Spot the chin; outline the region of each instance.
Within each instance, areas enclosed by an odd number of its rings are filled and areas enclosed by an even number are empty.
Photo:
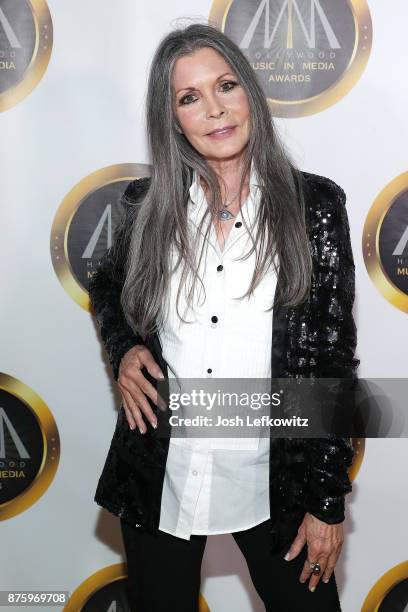
[[[213,148],[213,150],[209,153],[214,155],[214,156],[218,155],[224,157],[232,157],[242,152],[245,147],[247,143],[234,143],[234,146],[228,145],[230,146],[222,146],[220,142],[219,146]]]

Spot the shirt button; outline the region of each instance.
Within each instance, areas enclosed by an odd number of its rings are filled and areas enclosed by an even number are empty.
[[[236,227],[238,228],[242,226],[242,222],[239,221],[235,223],[235,227]]]
[[[210,368],[208,368],[207,371],[207,373],[212,373],[212,369]]]
[[[196,476],[198,474],[197,470],[192,470],[192,474]]]
[[[211,321],[214,323],[217,323],[218,321],[218,317],[214,315],[211,317]]]
[[[219,272],[223,270],[223,265],[218,265],[217,267],[217,271]]]

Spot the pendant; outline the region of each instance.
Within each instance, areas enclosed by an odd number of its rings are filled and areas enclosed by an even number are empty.
[[[231,212],[226,209],[228,208],[224,208],[224,209],[218,212],[218,214],[219,218],[223,221],[233,219],[234,217],[234,216]]]

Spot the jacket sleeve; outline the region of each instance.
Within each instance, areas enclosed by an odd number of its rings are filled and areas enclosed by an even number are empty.
[[[324,205],[313,230],[315,240],[314,245],[317,264],[314,273],[313,282],[317,283],[318,303],[315,307],[317,338],[315,359],[316,363],[315,373],[317,378],[332,378],[338,380],[338,394],[335,398],[335,410],[354,412],[354,391],[357,380],[357,369],[360,362],[354,355],[357,343],[356,327],[352,312],[355,295],[355,269],[350,238],[350,232],[346,206],[346,195],[340,187],[330,180],[331,188],[329,192],[327,209]],[[321,520],[328,523],[338,523],[344,521],[345,495],[351,491],[352,487],[348,474],[348,469],[352,463],[354,454],[351,438],[340,437],[330,433],[327,437],[306,439],[306,455],[308,463],[308,485],[306,497],[306,510]],[[343,384],[349,390],[342,395]]]
[[[127,322],[123,313],[120,300],[124,281],[125,263],[125,256],[128,251],[131,225],[135,218],[137,206],[134,205],[138,195],[142,190],[144,179],[138,179],[129,184],[120,201],[121,215],[120,220],[115,229],[112,246],[108,249],[102,258],[99,267],[90,280],[88,289],[91,306],[100,330],[100,335],[110,362],[114,379],[118,379],[120,362],[123,356],[132,346],[143,343],[141,337],[133,331]]]

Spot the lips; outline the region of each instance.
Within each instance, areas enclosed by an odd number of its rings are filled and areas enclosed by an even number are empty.
[[[220,134],[225,133],[232,129],[236,127],[237,126],[231,125],[227,125],[229,126],[225,126],[222,128],[218,128],[212,131],[207,134],[208,135]]]

